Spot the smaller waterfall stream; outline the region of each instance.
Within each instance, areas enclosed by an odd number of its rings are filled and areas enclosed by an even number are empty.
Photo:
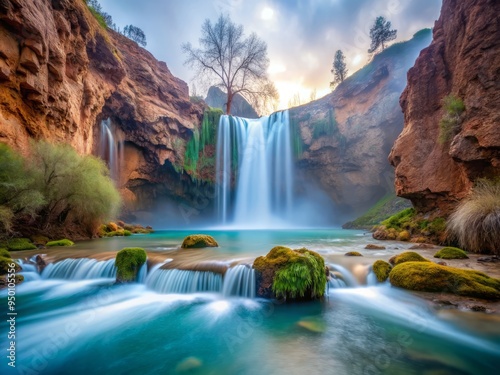
[[[160,269],[155,270],[147,279],[146,285],[151,289],[161,293],[186,293],[209,292],[220,292],[222,287],[222,275],[220,274],[206,271],[196,271],[173,269]]]
[[[119,183],[120,179],[120,169],[123,164],[124,156],[124,140],[122,134],[117,131],[109,118],[102,121],[100,125],[100,138],[99,155],[108,165],[111,177],[115,182]]]

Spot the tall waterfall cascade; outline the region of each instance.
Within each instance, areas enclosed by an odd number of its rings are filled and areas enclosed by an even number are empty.
[[[293,159],[288,110],[257,119],[247,119],[230,116],[221,116],[218,129],[216,157],[217,209],[220,221],[224,225],[232,225],[242,228],[262,228],[283,227],[287,225],[292,217],[293,193]]]
[[[102,121],[100,125],[100,134],[99,155],[107,164],[109,168],[111,177],[115,182],[119,183],[120,179],[120,169],[123,164],[124,156],[124,140],[123,136],[116,128],[109,118]]]

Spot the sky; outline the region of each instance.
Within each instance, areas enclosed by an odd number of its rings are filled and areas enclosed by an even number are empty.
[[[398,32],[396,42],[410,39],[419,30],[433,26],[439,15],[442,0],[99,0],[104,11],[111,14],[116,25],[123,29],[125,25],[132,24],[139,27],[145,32],[148,44],[146,48],[159,60],[165,61],[173,74],[187,82],[192,90],[194,84],[198,95],[205,95],[204,88],[194,80],[194,74],[184,63],[186,56],[182,53],[181,45],[189,41],[197,47],[202,24],[207,18],[215,22],[220,14],[228,14],[235,23],[243,25],[246,35],[254,32],[267,43],[270,62],[268,73],[280,93],[280,108],[286,108],[292,99],[298,94],[302,103],[310,101],[311,96],[320,97],[330,92],[329,83],[333,78],[331,71],[335,51],[340,49],[344,52],[350,75],[366,64],[369,58],[368,49],[370,45],[369,30],[377,16],[383,15]]]

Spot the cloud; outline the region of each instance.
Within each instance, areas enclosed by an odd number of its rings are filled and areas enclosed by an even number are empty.
[[[419,30],[426,27],[432,27],[439,14],[442,0],[217,0],[213,1],[201,0],[142,0],[100,0],[104,10],[112,15],[116,24],[123,28],[126,24],[133,24],[143,29],[147,35],[148,49],[159,59],[165,61],[174,75],[190,83],[194,73],[182,64],[185,58],[182,54],[181,45],[186,42],[197,44],[202,23],[207,18],[215,20],[220,13],[229,14],[234,22],[244,25],[246,33],[255,32],[268,43],[268,51],[272,66],[271,79],[276,80],[283,87],[299,87],[304,95],[307,90],[317,89],[318,93],[325,93],[332,78],[330,71],[334,54],[337,49],[342,49],[346,56],[350,74],[366,63],[370,43],[369,30],[375,18],[380,15],[386,17],[398,31],[397,41],[406,40]],[[281,92],[282,96],[295,94],[288,92]],[[281,103],[287,103],[285,97]]]

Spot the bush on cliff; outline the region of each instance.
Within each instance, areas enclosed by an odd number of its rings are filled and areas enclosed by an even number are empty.
[[[391,284],[395,286],[410,290],[418,291],[451,293],[470,297],[488,299],[500,299],[500,280],[492,278],[481,272],[469,270],[465,270],[439,265],[432,262],[405,262],[394,267],[389,274]]]
[[[440,128],[439,141],[442,144],[448,142],[458,133],[460,125],[462,120],[461,115],[465,110],[465,106],[462,100],[452,94],[450,94],[443,99],[443,105],[445,113],[439,124]]]
[[[485,253],[500,254],[500,180],[492,181],[483,179],[477,182],[469,197],[460,202],[452,214],[450,215],[447,227],[451,235],[452,239],[456,240],[461,247],[471,252],[480,253]]]

